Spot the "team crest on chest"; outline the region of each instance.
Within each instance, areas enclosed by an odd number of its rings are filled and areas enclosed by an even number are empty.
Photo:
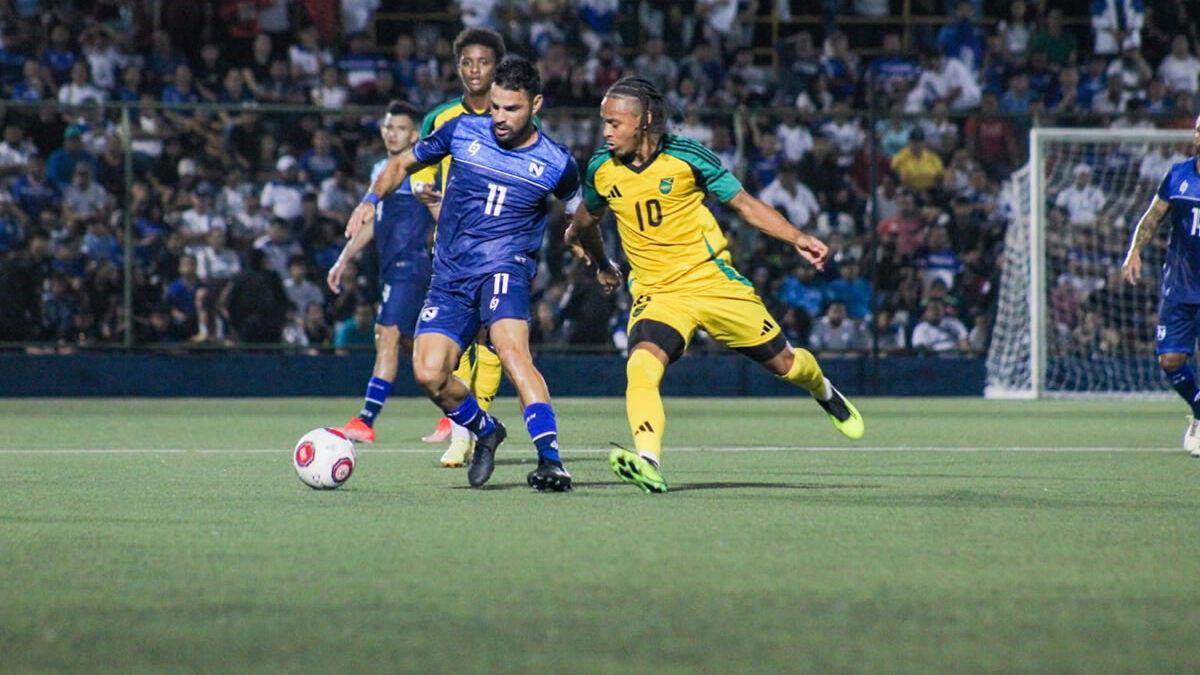
[[[669,177],[667,178],[663,178],[660,182],[659,189],[661,193],[665,195],[670,193],[673,187],[674,177]]]
[[[1187,180],[1185,180],[1180,184],[1179,191],[1182,194],[1187,192],[1188,186],[1189,185]]]
[[[540,177],[544,174],[545,166],[535,161],[531,161],[528,167],[528,170],[530,174],[536,177]]]

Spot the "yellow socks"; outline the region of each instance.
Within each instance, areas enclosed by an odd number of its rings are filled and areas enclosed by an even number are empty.
[[[802,348],[794,348],[793,352],[794,360],[792,367],[781,379],[789,382],[806,390],[819,400],[828,400],[830,393],[827,388],[823,372],[812,353]]]
[[[472,344],[463,350],[458,367],[454,370],[453,375],[463,382],[471,390],[474,379],[474,366],[473,351],[476,346]]]
[[[500,385],[502,373],[501,361],[496,353],[489,348],[479,345],[475,346],[475,370],[472,391],[482,410],[489,411]]]
[[[627,381],[626,404],[628,419],[634,440],[635,448],[639,453],[650,453],[656,460],[661,456],[662,436],[665,425],[665,413],[659,388],[665,369],[664,364],[646,350],[635,350],[630,356],[627,363]]]

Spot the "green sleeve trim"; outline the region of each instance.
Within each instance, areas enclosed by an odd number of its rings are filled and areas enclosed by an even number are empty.
[[[598,211],[606,205],[607,199],[597,192],[595,186],[595,174],[603,164],[609,160],[610,154],[607,148],[600,148],[594,152],[589,160],[583,181],[583,200],[590,211]]]
[[[446,102],[436,107],[427,114],[423,120],[420,135],[423,138],[429,135],[439,126],[436,121],[438,117],[447,110],[457,105],[461,104],[461,97]]]
[[[722,202],[728,202],[742,190],[742,185],[733,175],[726,170],[715,153],[696,141],[683,137],[669,135],[665,144],[663,152],[687,163],[693,167],[702,180],[701,189],[713,194]]]

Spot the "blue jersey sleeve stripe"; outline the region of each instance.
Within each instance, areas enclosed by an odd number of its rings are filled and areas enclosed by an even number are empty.
[[[433,164],[450,154],[451,142],[458,127],[461,117],[456,117],[436,129],[432,134],[422,139],[414,146],[412,151],[415,158],[423,164]]]

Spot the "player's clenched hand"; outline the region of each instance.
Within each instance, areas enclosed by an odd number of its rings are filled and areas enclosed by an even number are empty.
[[[825,261],[828,257],[830,253],[828,247],[819,239],[810,235],[800,232],[793,243],[796,250],[818,270],[823,270]]]
[[[1122,265],[1122,275],[1125,281],[1132,285],[1136,285],[1140,277],[1141,263],[1140,257],[1129,256]]]
[[[345,229],[345,235],[347,239],[353,238],[355,234],[374,219],[375,215],[375,206],[369,203],[362,202],[353,211]]]
[[[566,228],[564,235],[564,242],[569,248],[574,256],[585,261],[590,265],[592,262],[586,252],[580,241],[579,230],[572,224]]]
[[[426,183],[419,186],[415,191],[416,198],[423,204],[427,206],[435,205],[440,203],[442,198],[442,193],[438,191],[430,184]]]
[[[611,293],[621,286],[622,280],[622,273],[616,263],[610,261],[607,267],[597,269],[597,278],[606,293]]]

